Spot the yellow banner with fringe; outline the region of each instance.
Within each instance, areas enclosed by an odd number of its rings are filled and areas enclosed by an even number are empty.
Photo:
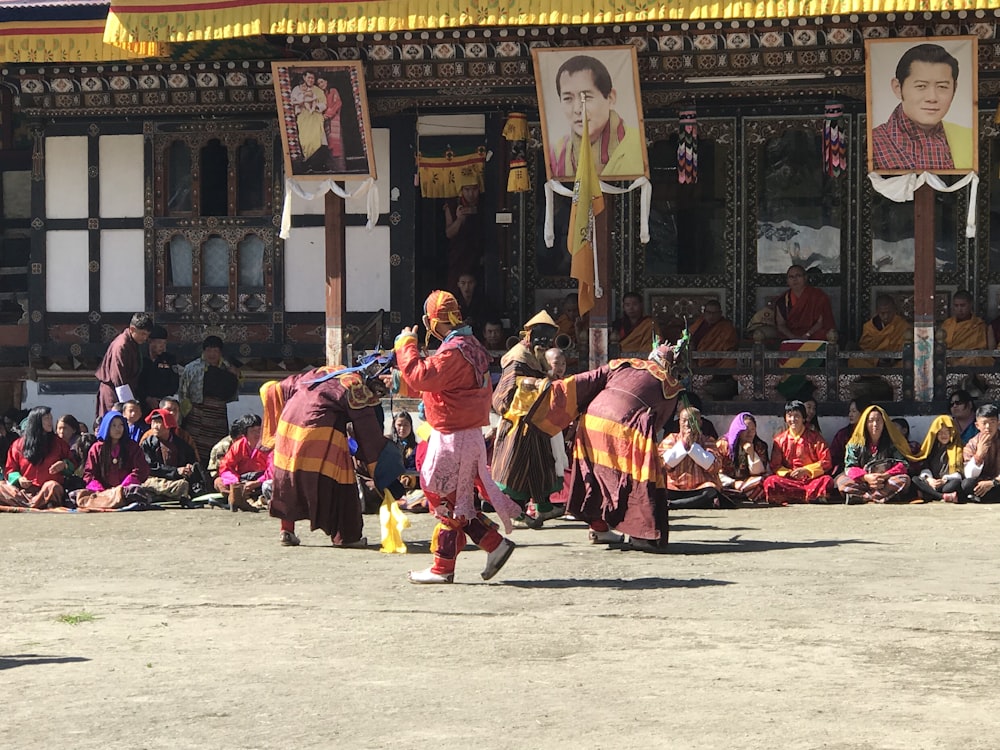
[[[485,148],[480,148],[477,152],[465,155],[459,155],[449,152],[440,157],[428,157],[418,154],[418,169],[421,194],[423,198],[453,198],[459,196],[464,185],[477,184],[481,192],[485,190],[484,175],[486,155]]]

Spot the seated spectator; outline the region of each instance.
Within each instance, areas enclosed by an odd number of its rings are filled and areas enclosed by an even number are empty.
[[[9,449],[5,464],[6,482],[0,482],[0,505],[41,509],[63,506],[65,474],[73,472],[70,449],[67,443],[54,432],[51,411],[48,406],[37,406],[30,410],[21,436],[14,440]]]
[[[958,502],[991,503],[1000,502],[1000,439],[997,434],[1000,427],[1000,412],[995,404],[985,404],[976,410],[976,425],[979,432],[963,447],[964,476]]]
[[[219,474],[219,464],[229,449],[233,442],[244,436],[245,432],[245,427],[242,418],[233,421],[230,427],[229,434],[214,445],[211,451],[207,468],[208,476],[210,482],[214,486]]]
[[[952,503],[958,502],[958,494],[961,489],[964,469],[963,448],[959,434],[950,416],[943,415],[935,418],[927,432],[922,445],[915,456],[924,465],[918,476],[912,476],[911,481],[919,496],[926,500],[941,500]]]
[[[775,307],[775,323],[780,335],[785,339],[808,339],[826,341],[830,332],[836,330],[830,299],[822,290],[808,285],[805,269],[800,265],[794,264],[788,268],[786,275],[789,288],[777,300]]]
[[[716,300],[709,300],[704,305],[702,314],[689,325],[691,351],[734,351],[738,348],[739,336],[732,322],[723,316],[721,303]],[[736,368],[736,359],[692,359],[693,364],[698,368]]]
[[[829,474],[832,464],[828,447],[820,433],[806,428],[806,409],[801,401],[793,400],[786,403],[783,411],[787,428],[774,437],[771,454],[770,468],[772,473],[763,480],[765,498],[769,504],[784,505],[791,503],[825,503],[834,493],[833,480]]]
[[[123,403],[120,411],[126,420],[128,436],[134,443],[139,444],[145,431],[146,426],[143,420],[143,413],[141,405],[138,400],[133,399]]]
[[[843,471],[844,459],[846,452],[846,446],[860,418],[861,413],[870,405],[857,399],[852,399],[848,407],[848,424],[836,432],[830,446],[830,451],[833,468],[831,473],[835,476]]]
[[[679,432],[679,412],[685,405],[690,406],[698,410],[700,415],[703,408],[703,403],[699,395],[693,391],[684,390],[678,395],[677,402],[677,409],[673,417],[667,423],[664,428],[664,434],[667,434]],[[714,439],[718,439],[719,435],[717,429],[711,421],[703,416],[700,416],[701,433]]]
[[[844,471],[836,480],[837,488],[849,505],[871,502],[884,503],[897,498],[901,499],[910,486],[910,479],[908,475],[909,445],[881,407],[872,405],[868,407],[862,414],[847,445],[845,457]]]
[[[910,440],[910,426],[908,421],[902,417],[897,417],[892,419],[892,421],[903,436],[910,449],[909,453],[912,455],[916,455],[920,449],[920,445],[914,441]]]
[[[721,476],[724,494],[736,502],[748,501],[753,502],[763,501],[763,478],[769,474],[769,458],[767,445],[758,435],[756,421],[750,412],[742,412],[733,419],[725,436],[718,441],[719,449],[725,452],[725,467]]]
[[[56,435],[63,439],[72,450],[80,436],[81,428],[79,421],[72,414],[66,414],[61,417],[56,424],[55,431]]]
[[[821,434],[823,434],[818,419],[818,402],[814,396],[810,395],[801,400],[806,409],[806,425],[807,429],[811,429]]]
[[[392,440],[399,446],[406,472],[400,479],[407,493],[397,501],[402,509],[417,512],[426,512],[427,506],[427,500],[420,488],[420,481],[417,466],[417,455],[419,444],[411,416],[408,411],[400,411],[394,416]]]
[[[169,412],[173,418],[177,425],[173,430],[174,435],[188,444],[192,449],[198,463],[201,463],[201,458],[196,444],[190,433],[180,426],[181,416],[181,408],[179,400],[172,396],[161,398],[157,408]],[[150,433],[148,431],[143,434],[142,438],[148,437]]]
[[[567,336],[570,340],[570,346],[573,356],[579,358],[579,352],[588,348],[587,334],[588,328],[588,320],[586,316],[579,316],[578,294],[574,292],[567,295],[563,300],[561,306],[561,314],[556,318],[557,336]]]
[[[640,354],[644,357],[651,351],[655,330],[652,318],[644,314],[642,297],[638,293],[628,292],[623,296],[622,305],[622,315],[612,325],[612,329],[617,336],[621,354]]]
[[[260,508],[249,501],[260,497],[262,493],[262,485],[269,468],[269,453],[259,450],[262,418],[255,414],[247,414],[241,417],[243,424],[243,436],[232,443],[219,463],[219,473],[214,485],[216,490],[228,496],[230,509],[234,512],[238,510],[257,512]]]
[[[898,314],[895,300],[890,295],[878,295],[876,302],[876,315],[864,323],[858,346],[861,351],[900,351],[904,344],[911,330],[911,324]],[[853,358],[849,360],[849,367],[898,367],[902,365],[902,360]]]
[[[715,441],[701,432],[700,421],[700,410],[689,406],[681,410],[679,417],[679,431],[666,436],[657,449],[665,468],[667,491],[668,507],[674,508],[678,507],[704,509],[718,508],[720,504],[721,480],[719,476],[724,462],[718,455]]]
[[[942,323],[942,329],[946,335],[946,346],[948,350],[972,350],[988,348],[987,326],[984,321],[973,312],[974,304],[972,294],[965,290],[960,290],[953,295],[951,306],[952,315]],[[991,357],[949,357],[948,366],[990,366],[994,363]]]
[[[64,488],[67,493],[85,488],[83,477],[87,457],[91,448],[97,440],[96,433],[83,431],[78,436],[71,449],[71,461],[76,468],[73,473],[66,476],[64,483]]]
[[[204,476],[195,458],[193,448],[174,434],[177,426],[172,414],[164,409],[154,409],[145,420],[150,427],[150,434],[142,440],[140,447],[150,467],[150,477],[142,484],[155,495],[178,500],[183,507],[190,506],[189,500],[194,495],[201,495],[204,489]]]
[[[963,389],[952,391],[949,397],[949,412],[955,424],[955,428],[959,431],[959,435],[963,445],[968,443],[979,432],[977,427],[975,401],[969,392]]]
[[[97,431],[97,440],[88,453],[83,476],[85,488],[78,493],[76,500],[78,507],[101,508],[116,508],[126,504],[133,491],[139,488],[149,475],[149,467],[139,446],[128,437],[126,420],[120,412],[112,410],[103,415]]]

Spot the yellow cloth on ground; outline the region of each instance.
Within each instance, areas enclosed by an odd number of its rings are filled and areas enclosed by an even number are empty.
[[[386,490],[383,497],[383,501],[379,511],[381,534],[381,543],[380,552],[388,554],[406,554],[407,548],[402,537],[402,531],[410,527],[410,522],[390,492]]]
[[[858,346],[861,351],[900,351],[904,344],[907,333],[910,329],[910,323],[897,314],[889,324],[885,325],[881,330],[876,328],[874,318],[865,322]],[[878,359],[853,358],[849,360],[849,367],[878,367]],[[902,360],[896,360],[892,366],[902,366]]]
[[[970,319],[959,321],[952,317],[945,320],[942,327],[946,334],[946,346],[948,350],[970,350],[987,348],[987,332],[986,323],[977,316],[973,315]],[[949,366],[990,366],[994,363],[991,358],[983,357],[948,357]]]

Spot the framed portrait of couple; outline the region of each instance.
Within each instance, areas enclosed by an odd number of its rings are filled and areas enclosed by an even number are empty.
[[[869,171],[887,175],[926,171],[941,174],[963,174],[978,170],[978,71],[977,36],[957,36],[953,37],[866,39],[866,75]]]
[[[306,179],[356,179],[377,176],[362,63],[358,61],[323,61],[319,62],[272,62],[272,70],[285,163],[285,176]]]
[[[565,182],[574,182],[583,143],[587,143],[591,149],[598,174],[603,181],[634,179],[649,175],[648,159],[640,92],[636,49],[632,45],[582,48],[533,48],[532,53],[537,95],[539,103],[547,179]],[[585,104],[588,130],[586,141],[583,132],[583,108]]]

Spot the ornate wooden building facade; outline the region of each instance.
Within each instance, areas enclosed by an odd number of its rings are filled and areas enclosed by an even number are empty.
[[[540,306],[556,304],[573,286],[564,249],[542,242],[543,172],[531,47],[633,44],[637,49],[653,191],[649,244],[638,242],[639,201],[624,195],[612,204],[613,309],[627,289],[643,293],[650,311],[664,319],[696,314],[705,299],[716,296],[739,329],[784,283],[784,270],[793,261],[817,270],[813,282],[830,294],[844,343],[855,338],[881,290],[913,301],[913,204],[894,204],[875,193],[866,178],[864,39],[903,36],[976,35],[979,39],[980,177],[975,238],[964,237],[968,192],[936,197],[936,253],[942,318],[950,290],[972,289],[984,318],[996,316],[1000,295],[1000,131],[993,120],[1000,88],[998,12],[970,10],[741,19],[518,26],[496,25],[330,34],[266,34],[240,39],[166,43],[146,50],[157,55],[140,59],[77,59],[39,44],[18,51],[8,44],[0,74],[0,124],[3,207],[0,255],[0,364],[14,368],[91,368],[134,309],[151,309],[190,353],[207,331],[220,332],[252,366],[268,370],[322,360],[324,348],[323,207],[295,201],[292,235],[286,242],[277,238],[284,188],[270,60],[361,59],[364,63],[379,172],[382,215],[374,232],[365,231],[363,207],[347,206],[347,324],[362,346],[374,343],[373,315],[384,309],[388,337],[417,318],[423,293],[441,282],[435,275],[443,238],[440,201],[422,198],[415,179],[417,154],[429,151],[486,150],[486,285],[495,305],[504,310],[513,330]],[[506,193],[508,146],[499,133],[510,111],[528,115],[531,192]],[[698,117],[699,180],[694,186],[677,183],[678,110],[693,105]],[[842,104],[848,168],[836,178],[823,171],[822,148],[825,103]],[[511,214],[511,224],[491,222],[497,214]],[[556,224],[568,208],[556,202]]]

